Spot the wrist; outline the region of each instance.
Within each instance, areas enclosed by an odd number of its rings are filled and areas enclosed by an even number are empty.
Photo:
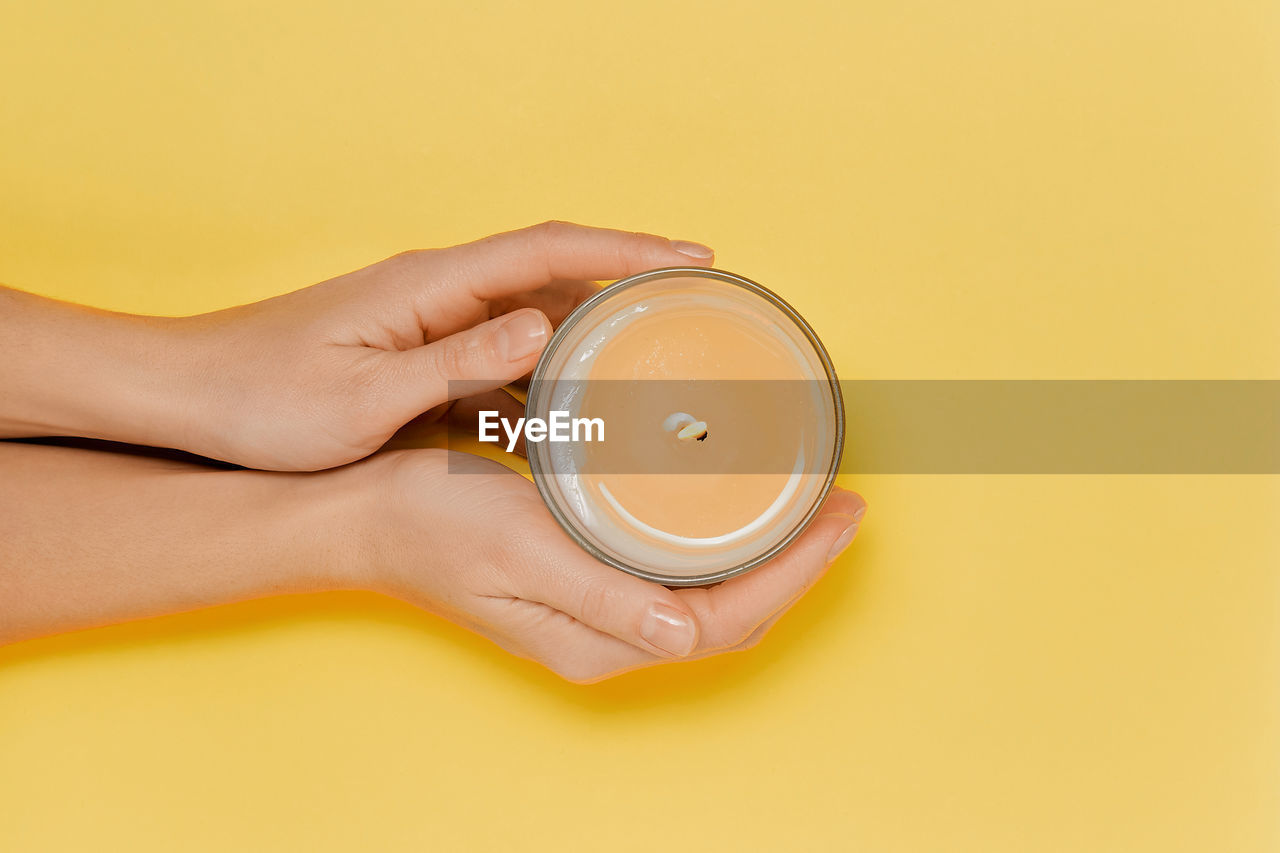
[[[185,318],[147,317],[124,315],[118,317],[115,327],[107,331],[111,339],[103,369],[104,373],[93,411],[100,437],[151,446],[176,448],[196,453],[203,452],[192,439],[193,379],[192,356],[185,332]]]
[[[381,511],[383,489],[378,472],[383,460],[374,457],[355,464],[318,472],[264,474],[284,482],[288,490],[285,502],[290,508],[283,528],[293,540],[293,551],[300,555],[300,571],[310,575],[310,582],[318,588],[337,590],[379,590],[380,559],[378,555],[379,525],[385,516]]]
[[[177,320],[109,312],[66,303],[16,291],[0,290],[0,314],[4,324],[0,331],[0,358],[8,367],[0,379],[0,436],[13,437],[64,435],[173,447],[183,447],[171,437],[178,417],[174,390],[181,385],[178,368]]]
[[[347,587],[372,591],[402,599],[420,602],[420,588],[441,555],[429,543],[444,521],[433,502],[439,500],[447,505],[449,498],[440,477],[447,464],[447,452],[435,449],[405,449],[378,452],[356,463],[309,476],[326,483],[320,488],[343,493],[344,507],[338,512],[345,520],[342,528],[333,522],[339,543],[331,546],[337,558],[338,577]],[[431,507],[423,503],[422,495],[430,495]]]

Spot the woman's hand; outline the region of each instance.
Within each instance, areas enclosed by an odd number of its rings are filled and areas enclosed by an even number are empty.
[[[711,264],[709,248],[652,235],[549,222],[450,248],[408,252],[320,284],[262,302],[189,318],[143,318],[69,306],[7,290],[0,296],[0,359],[10,366],[0,382],[0,436],[74,435],[177,448],[254,468],[272,470],[314,470],[343,465],[374,452],[401,426],[431,409],[439,416],[451,401],[450,380],[466,380],[468,389],[493,390],[473,405],[512,411],[512,403],[499,388],[531,371],[554,325],[596,289],[596,280],[611,280],[656,267]]]
[[[383,452],[356,464],[310,474],[215,469],[190,463],[79,449],[0,442],[0,600],[0,644],[55,633],[271,595],[332,589],[369,589],[401,598],[471,629],[578,682],[592,681],[633,668],[749,647],[811,586],[852,538],[867,504],[856,493],[836,489],[809,530],[771,563],[710,589],[669,590],[601,564],[573,543],[549,515],[531,482],[495,462],[441,450]]]
[[[355,583],[406,600],[492,639],[508,651],[538,661],[573,682],[590,682],[643,666],[749,648],[823,575],[829,565],[851,542],[867,504],[858,494],[837,488],[828,499],[821,514],[795,543],[765,566],[711,588],[672,590],[634,577],[599,562],[573,543],[549,515],[532,483],[504,466],[481,458],[439,450],[414,450],[381,454],[357,466],[377,496],[367,506],[372,515],[358,527],[366,532]]]

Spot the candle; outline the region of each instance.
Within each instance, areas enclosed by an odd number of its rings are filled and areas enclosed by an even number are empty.
[[[528,419],[599,424],[601,436],[587,429],[574,440],[528,443],[529,461],[536,485],[553,516],[577,543],[603,561],[638,576],[674,587],[715,583],[762,565],[793,541],[816,515],[834,480],[843,445],[843,407],[835,370],[815,333],[791,307],[760,285],[726,271],[689,267],[649,271],[614,283],[581,305],[557,329],[535,369],[527,401]]]

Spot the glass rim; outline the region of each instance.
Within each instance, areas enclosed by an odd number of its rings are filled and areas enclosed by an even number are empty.
[[[834,485],[843,453],[845,434],[844,406],[838,378],[830,357],[816,333],[800,313],[773,291],[747,278],[720,269],[688,266],[659,268],[629,276],[603,288],[575,308],[556,329],[532,372],[526,408],[534,413],[544,394],[541,390],[551,361],[574,327],[598,306],[618,294],[635,286],[669,278],[695,277],[716,280],[740,287],[766,300],[792,321],[809,343],[825,371],[833,405],[835,426],[834,449],[824,483],[810,508],[785,536],[761,554],[729,568],[694,576],[670,576],[636,567],[605,553],[588,538],[582,526],[559,505],[547,482],[547,477],[558,476],[552,471],[544,469],[541,444],[534,444],[527,458],[533,480],[543,502],[562,529],[582,548],[601,562],[637,577],[671,587],[691,587],[712,585],[743,574],[766,563],[794,542],[814,521]]]

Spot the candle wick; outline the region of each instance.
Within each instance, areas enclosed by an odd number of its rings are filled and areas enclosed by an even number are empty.
[[[676,437],[683,441],[696,441],[701,442],[705,441],[709,434],[708,428],[706,423],[684,412],[677,412],[668,416],[664,421],[663,426],[666,431],[676,433]]]

